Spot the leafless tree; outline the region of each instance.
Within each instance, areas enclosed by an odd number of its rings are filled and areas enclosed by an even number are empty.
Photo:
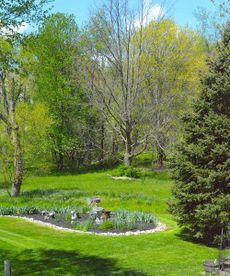
[[[130,165],[133,158],[142,152],[146,149],[149,131],[149,126],[146,124],[149,113],[145,109],[145,104],[148,97],[148,90],[144,84],[145,80],[150,74],[149,70],[153,68],[145,68],[145,61],[146,55],[143,55],[144,45],[143,30],[150,19],[161,20],[163,16],[163,10],[158,10],[158,14],[153,15],[153,3],[149,1],[139,1],[138,8],[132,9],[128,0],[109,0],[91,19],[86,33],[84,37],[86,58],[85,64],[89,86],[90,97],[93,102],[98,108],[111,128],[117,133],[124,143],[125,151],[123,161],[125,165]]]

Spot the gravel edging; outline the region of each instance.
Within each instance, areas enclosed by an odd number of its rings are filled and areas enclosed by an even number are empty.
[[[100,233],[84,231],[71,229],[54,225],[50,223],[42,222],[38,220],[31,218],[20,216],[16,216],[6,215],[2,216],[1,214],[1,217],[5,217],[18,218],[44,226],[45,226],[58,230],[75,233],[81,233],[94,235],[103,236],[129,236],[134,235],[147,234],[164,231],[167,229],[166,225],[162,223],[158,223],[156,228],[148,230],[138,230],[134,232],[135,231],[127,231],[123,233],[110,233],[112,232],[104,233]]]

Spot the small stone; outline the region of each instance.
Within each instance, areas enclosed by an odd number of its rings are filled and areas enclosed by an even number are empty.
[[[45,219],[48,219],[53,218],[54,220],[55,216],[55,213],[53,212],[48,213],[45,217]]]
[[[41,210],[41,215],[44,216],[48,214],[48,212],[44,210],[42,212]]]
[[[79,214],[74,211],[71,211],[71,220],[73,221],[78,219],[79,218]]]
[[[103,222],[103,220],[102,220],[97,217],[95,221],[95,222],[97,225],[101,225]]]

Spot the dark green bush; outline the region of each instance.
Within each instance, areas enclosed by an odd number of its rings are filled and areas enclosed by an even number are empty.
[[[127,166],[121,165],[117,168],[117,176],[123,176],[135,178],[139,178],[141,177],[141,173],[140,170],[137,169],[131,166]]]

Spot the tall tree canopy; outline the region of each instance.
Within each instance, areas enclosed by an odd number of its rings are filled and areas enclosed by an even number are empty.
[[[26,64],[30,59],[23,52],[20,43],[16,38],[18,38],[18,34],[17,30],[23,22],[31,23],[36,21],[37,23],[42,19],[46,13],[44,9],[44,4],[48,2],[47,0],[4,0],[0,2],[0,51],[1,55],[0,60],[0,120],[5,126],[6,134],[8,138],[4,141],[10,143],[13,149],[12,162],[13,162],[12,181],[12,196],[17,196],[19,194],[24,175],[24,157],[21,139],[20,126],[17,117],[17,107],[20,102],[28,100],[27,95],[28,88],[25,80],[29,75]],[[4,143],[1,149],[4,149]],[[9,157],[10,153],[5,155]],[[6,162],[2,162],[4,165]]]
[[[39,30],[37,36],[34,41],[34,50],[37,61],[34,71],[35,82],[37,91],[36,96],[37,101],[45,103],[48,108],[53,121],[52,129],[50,129],[50,137],[49,141],[53,155],[59,170],[63,170],[65,159],[70,159],[74,162],[78,156],[81,159],[89,153],[82,154],[82,150],[91,151],[90,145],[95,134],[91,132],[97,124],[93,110],[89,108],[84,92],[81,87],[82,79],[82,75],[80,69],[81,65],[80,58],[81,54],[79,44],[79,31],[74,16],[59,13],[49,16]]]
[[[206,69],[205,60],[206,48],[203,38],[196,32],[190,29],[177,26],[172,20],[164,20],[160,22],[153,21],[143,29],[144,48],[142,56],[143,68],[143,74],[145,77],[145,87],[148,91],[148,95],[146,98],[145,109],[145,113],[148,113],[148,124],[151,129],[150,134],[152,147],[157,149],[159,164],[162,166],[170,145],[180,138],[180,126],[179,122],[182,113],[188,111],[191,101],[197,96],[199,88],[199,74]]]
[[[111,1],[100,10],[92,17],[85,33],[84,53],[87,58],[85,64],[85,70],[87,74],[89,94],[92,104],[98,108],[108,125],[119,137],[123,157],[124,165],[130,165],[133,159],[151,144],[158,149],[161,165],[164,158],[166,149],[172,136],[169,132],[178,120],[178,115],[185,107],[191,97],[196,94],[198,85],[196,85],[198,72],[205,67],[204,62],[205,49],[202,39],[197,33],[179,28],[172,20],[167,20],[160,17],[150,22],[146,22],[149,7],[145,7],[145,1],[139,13],[134,13],[129,6],[129,1],[121,0]]]
[[[37,87],[37,100],[45,103],[48,107],[54,122],[52,130],[50,134],[50,141],[53,153],[59,169],[63,169],[63,161],[65,149],[68,145],[70,137],[71,127],[70,123],[71,117],[77,108],[77,100],[79,89],[76,88],[73,83],[73,74],[77,72],[74,67],[75,61],[78,51],[77,40],[78,42],[78,29],[73,16],[67,16],[60,13],[49,16],[39,30],[35,43],[34,51],[37,58],[37,64],[35,68],[35,80]]]
[[[3,54],[0,63],[0,122],[1,135],[0,146],[0,165],[2,175],[6,172],[11,179],[12,183],[12,196],[17,196],[20,192],[21,186],[26,170],[36,158],[41,157],[40,153],[45,154],[42,150],[46,137],[45,133],[48,120],[46,109],[40,105],[41,106],[34,105],[32,101],[33,94],[32,89],[33,84],[30,72],[34,59],[33,54],[24,47],[18,44],[14,47],[4,39],[0,39],[0,49]]]
[[[125,165],[130,165],[133,158],[145,150],[147,145],[148,135],[146,122],[148,113],[143,111],[143,106],[145,106],[148,91],[145,87],[144,83],[145,79],[149,77],[150,73],[145,70],[146,65],[143,61],[143,52],[145,48],[145,41],[143,35],[143,30],[150,7],[146,6],[146,1],[139,1],[140,9],[137,13],[130,9],[130,2],[125,0],[111,0],[91,18],[86,34],[85,48],[85,55],[89,58],[86,62],[86,69],[91,101],[100,111],[109,126],[117,135],[124,146],[124,150],[123,161]],[[159,16],[158,21],[162,20]]]

